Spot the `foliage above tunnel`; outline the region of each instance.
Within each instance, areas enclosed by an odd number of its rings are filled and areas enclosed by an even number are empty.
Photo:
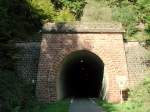
[[[18,49],[15,48],[15,42],[26,41],[36,41],[40,39],[40,31],[42,24],[48,21],[51,22],[56,22],[73,21],[79,18],[79,12],[81,13],[83,9],[83,5],[85,1],[72,1],[68,0],[59,2],[62,4],[62,5],[56,9],[56,7],[54,3],[49,0],[0,0],[0,53],[0,75],[2,80],[0,80],[0,105],[3,101],[2,105],[3,111],[7,112],[8,111],[12,111],[17,108],[18,109],[25,105],[21,103],[20,102],[24,101],[24,97],[23,92],[26,89],[30,89],[23,86],[25,85],[29,85],[32,82],[24,82],[20,83],[20,78],[16,78],[21,74],[16,75],[15,68],[16,54],[18,50]],[[13,88],[17,89],[18,90],[14,93],[14,92]],[[26,97],[33,97],[30,95],[24,96]],[[14,78],[14,80],[11,80],[12,75]],[[69,5],[65,2],[69,1]],[[27,103],[30,98],[29,99],[27,98]],[[19,92],[19,97],[18,94],[17,92]],[[11,88],[12,86],[12,89],[8,89]],[[18,86],[15,85],[20,85]],[[7,86],[8,88],[5,87]]]
[[[86,0],[52,0],[52,3],[54,3],[55,8],[59,10],[59,9],[63,9],[64,7],[70,10],[70,12],[74,15],[77,20],[80,20],[81,15],[82,17],[83,11],[83,10],[86,4]]]
[[[134,39],[142,41],[144,40],[148,40],[150,39],[149,35],[150,31],[150,1],[148,0],[107,0],[108,4],[112,9],[113,13],[113,19],[114,19],[120,22],[124,25],[125,28],[127,33],[126,34],[126,38],[130,40]]]
[[[69,21],[80,20],[87,0],[0,0],[0,57],[0,72],[1,76],[0,85],[0,103],[3,97],[3,104],[5,104],[3,107],[9,111],[17,108],[23,105],[20,102],[25,99],[16,95],[22,96],[23,92],[24,84],[16,82],[21,79],[16,78],[15,67],[16,53],[17,51],[15,47],[15,41],[34,41],[40,39],[40,35],[39,31],[43,23],[48,22],[60,22]],[[144,31],[144,36],[143,34],[139,37],[143,39],[145,34],[150,33],[150,0],[107,0],[109,5],[113,10],[113,18],[118,21],[122,23],[127,32],[127,35],[131,36],[135,34],[140,30]],[[96,17],[92,16],[97,20],[103,17],[99,14],[104,14],[106,18],[110,18],[107,16],[110,11],[104,12],[105,9],[98,11],[100,9],[101,5],[95,5],[98,7],[94,8],[94,14],[98,15]],[[95,0],[97,4],[98,2],[103,0]],[[150,40],[149,38],[145,37],[145,40]],[[144,30],[140,27],[144,25]],[[10,84],[11,85],[5,85],[5,83]],[[14,92],[15,88],[18,90]],[[18,87],[19,83],[21,85]]]

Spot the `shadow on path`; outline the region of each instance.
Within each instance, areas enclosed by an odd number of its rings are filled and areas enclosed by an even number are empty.
[[[95,100],[89,99],[74,99],[70,101],[72,102],[71,103],[69,108],[69,112],[105,112],[100,108],[98,107],[94,101]]]

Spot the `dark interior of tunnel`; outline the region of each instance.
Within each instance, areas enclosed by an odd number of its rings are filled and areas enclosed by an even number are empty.
[[[63,62],[61,74],[61,79],[62,93],[64,98],[88,98],[99,97],[102,86],[104,64],[100,58],[96,55],[90,52],[85,50],[80,50],[82,51],[76,51],[72,53],[65,58]]]

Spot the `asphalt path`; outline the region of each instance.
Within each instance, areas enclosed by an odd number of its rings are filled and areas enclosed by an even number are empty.
[[[70,103],[71,102],[69,109],[69,112],[105,112],[98,106],[97,106],[94,100],[89,98],[90,99],[71,99]]]

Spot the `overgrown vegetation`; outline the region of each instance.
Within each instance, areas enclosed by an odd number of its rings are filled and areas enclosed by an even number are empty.
[[[109,22],[118,21],[122,23],[127,32],[126,33],[126,39],[131,40],[135,40],[146,41],[147,44],[149,44],[150,36],[150,0],[0,0],[0,107],[2,107],[2,112],[36,112],[42,108],[36,102],[36,98],[34,92],[34,86],[31,82],[25,81],[21,78],[21,74],[17,74],[15,69],[15,65],[17,49],[15,47],[15,41],[34,41],[40,39],[40,34],[39,29],[40,31],[42,25],[46,22],[70,22],[81,19],[85,5],[87,5],[85,12],[85,16],[83,16],[82,20],[93,22],[93,21],[104,22],[102,21]],[[63,110],[48,110],[58,107],[62,106],[55,104],[50,105],[46,105],[47,110],[43,110],[43,112],[48,111],[52,111],[56,112],[59,111],[63,112]],[[66,105],[64,110],[67,108]]]
[[[110,8],[105,0],[86,0],[87,2],[87,3],[84,9],[84,13],[82,17],[81,16],[81,21],[84,22],[91,22],[91,23],[95,22],[99,23],[97,22],[113,22],[112,17],[112,13],[111,8]]]
[[[112,18],[117,21],[121,22],[126,30],[126,39],[129,40],[137,40],[142,41],[149,40],[150,38],[149,32],[150,20],[150,1],[148,0],[107,0],[108,4],[112,9]]]
[[[103,107],[103,109],[107,112],[150,112],[150,106],[149,108],[150,102],[150,98],[149,100],[150,94],[150,76],[148,76],[143,82],[143,83],[132,90],[131,90],[129,94],[129,98],[128,101],[127,101],[122,104],[113,104],[102,101],[97,101],[97,104],[102,107]]]
[[[21,78],[21,74],[17,74],[15,68],[16,56],[18,49],[16,49],[15,44],[16,41],[33,41],[38,40],[40,39],[40,35],[39,30],[40,30],[43,23],[48,22],[58,22],[75,21],[76,19],[80,19],[81,14],[82,16],[82,11],[85,5],[85,0],[79,1],[81,0],[62,0],[58,1],[59,6],[58,5],[54,3],[58,0],[0,0],[0,55],[0,108],[2,112],[22,112],[23,110],[24,109],[30,105],[34,104],[33,98],[35,101],[36,99],[34,92],[33,92],[35,89],[31,82],[27,81],[25,81]],[[27,109],[26,112],[28,111]]]
[[[54,103],[50,103],[48,104],[36,102],[34,101],[30,102],[28,106],[25,106],[27,107],[18,112],[68,112],[69,108],[69,100],[62,100],[64,101],[59,101]]]
[[[149,0],[87,0],[87,4],[84,10],[84,14],[81,20],[81,21],[92,22],[111,22],[109,23],[117,22],[121,22],[123,26],[126,31],[125,35],[125,39],[128,41],[145,41],[150,39],[150,18],[150,4]]]
[[[30,84],[32,83],[25,83],[25,81],[20,78],[22,77],[17,76],[14,72],[10,71],[0,71],[0,104],[2,105],[1,107],[1,111],[4,112],[18,112],[25,108],[26,108],[27,104],[28,106],[29,101],[35,100],[34,93],[32,90],[33,90],[33,85]]]
[[[75,16],[76,20],[80,20],[81,15],[82,17],[84,6],[85,8],[86,2],[85,0],[52,0],[52,4],[53,2],[55,7],[57,10],[63,10],[61,9],[65,8],[69,9],[71,13]]]

